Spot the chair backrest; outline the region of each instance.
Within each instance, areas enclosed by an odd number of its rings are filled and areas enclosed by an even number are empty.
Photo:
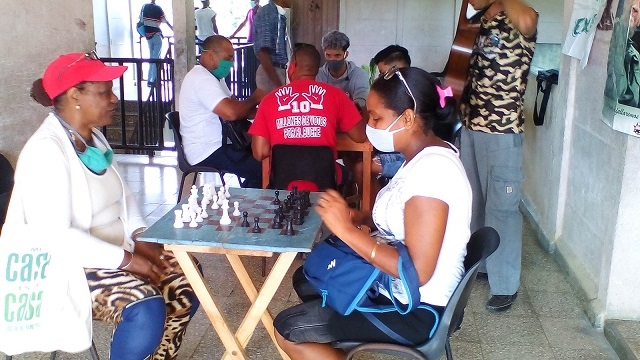
[[[430,359],[440,359],[445,350],[445,344],[447,340],[453,333],[461,322],[463,314],[471,293],[473,281],[476,277],[480,262],[485,259],[497,249],[500,241],[499,236],[496,230],[490,227],[485,227],[478,230],[472,234],[467,245],[467,254],[464,261],[465,273],[455,290],[450,299],[441,318],[433,337],[425,343],[417,348],[423,354]]]
[[[0,153],[0,231],[5,219],[10,197],[14,182],[14,170],[12,166],[8,160]]]
[[[180,120],[178,111],[173,111],[166,114],[165,116],[173,132],[174,136],[175,148],[176,146],[178,164],[181,171],[185,172],[188,168],[192,166],[186,159],[184,152],[180,130]]]
[[[313,182],[320,190],[336,188],[335,163],[334,150],[327,146],[310,146],[277,144],[272,147],[271,152],[271,165],[270,182],[269,187],[275,189],[288,189],[289,184],[297,180],[303,180]]]

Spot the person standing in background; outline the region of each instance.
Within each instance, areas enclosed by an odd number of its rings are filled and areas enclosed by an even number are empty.
[[[354,62],[345,60],[348,56],[348,49],[350,45],[350,40],[344,33],[337,31],[331,31],[322,37],[322,47],[326,62],[320,69],[318,74],[316,80],[330,84],[339,88],[348,94],[361,112],[365,108],[365,104],[369,89],[369,78],[365,70],[356,65]]]
[[[501,311],[509,309],[516,298],[520,282],[522,238],[522,215],[518,209],[521,198],[521,184],[523,179],[522,156],[524,113],[523,103],[529,70],[535,47],[538,15],[535,10],[519,0],[469,0],[475,10],[485,10],[471,56],[467,81],[461,97],[461,113],[464,124],[461,136],[461,159],[472,187],[473,201],[471,233],[484,226],[494,227],[500,235],[500,244],[496,252],[486,259],[486,268],[479,269],[489,281],[491,296],[486,305],[488,310]]]
[[[163,9],[159,6],[155,4],[156,0],[151,0],[150,3],[143,5],[142,12],[143,21],[145,29],[145,37],[148,43],[149,49],[149,55],[150,59],[159,59],[162,47],[162,41],[163,35],[160,26],[164,22],[172,31],[173,28],[166,18]],[[153,87],[156,83],[157,71],[155,64],[151,63],[149,69],[147,84],[149,87]]]
[[[247,13],[244,21],[237,26],[236,30],[228,37],[231,38],[235,37],[237,33],[247,25],[248,27],[248,31],[247,42],[253,42],[253,27],[254,19],[257,13],[260,8],[259,1],[251,0],[250,3],[251,7]]]
[[[290,8],[294,0],[269,0],[268,4],[260,8],[255,17],[252,31],[254,44],[254,51],[259,60],[259,64],[256,74],[256,83],[257,87],[268,92],[285,84],[286,80],[286,71],[288,60],[287,25],[287,21],[285,8]]]
[[[208,37],[214,35],[218,34],[218,30],[216,22],[216,13],[210,6],[210,0],[202,0],[202,8],[195,10],[195,18],[197,31],[196,34],[198,40],[203,41]]]

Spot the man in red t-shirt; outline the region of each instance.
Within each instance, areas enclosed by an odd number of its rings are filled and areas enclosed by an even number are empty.
[[[338,88],[315,80],[319,68],[321,55],[313,45],[305,44],[295,49],[288,69],[288,75],[291,82],[271,92],[261,101],[255,119],[248,133],[252,135],[252,148],[254,157],[260,161],[270,156],[272,146],[278,144],[318,146],[327,146],[333,149],[336,157],[336,131],[345,132],[353,141],[361,143],[366,141],[365,124],[358,109],[345,93]],[[337,175],[339,184],[341,175]]]

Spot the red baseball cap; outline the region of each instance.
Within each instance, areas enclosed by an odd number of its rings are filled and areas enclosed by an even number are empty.
[[[52,100],[72,87],[84,81],[111,81],[121,76],[127,70],[127,66],[107,66],[95,56],[90,53],[68,53],[60,56],[49,64],[45,70],[42,80],[44,89],[48,95]]]

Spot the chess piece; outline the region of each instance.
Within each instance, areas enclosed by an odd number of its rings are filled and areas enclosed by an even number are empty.
[[[218,208],[219,210],[218,199],[218,198],[216,194],[213,194],[212,197],[212,202],[211,209],[217,210]]]
[[[272,221],[271,226],[272,229],[281,229],[282,227],[282,223],[280,215],[276,212]]]
[[[304,220],[303,221],[303,216],[304,216],[301,208],[301,204],[299,203],[298,203],[296,208],[293,213],[293,218],[292,222],[296,225],[302,225]]]
[[[208,217],[208,213],[206,211],[207,207],[209,203],[209,199],[205,196],[203,194],[203,199],[201,202],[201,206],[202,210],[201,215],[203,218],[207,218]]]
[[[182,204],[182,221],[185,222],[190,222],[191,220],[190,213],[189,204]]]
[[[295,235],[295,232],[293,226],[293,221],[291,217],[287,217],[286,219],[287,221],[285,234],[288,235]]]
[[[198,187],[197,189],[196,185],[192,185],[191,191],[191,195],[193,195],[197,200],[198,196]]]
[[[253,233],[259,233],[261,232],[261,228],[259,226],[259,217],[254,217],[254,226],[252,230]]]
[[[202,223],[203,221],[203,217],[201,216],[202,210],[202,208],[198,207],[197,207],[195,211],[196,215],[196,222],[198,223]]]
[[[223,214],[220,220],[220,225],[230,225],[231,223],[231,219],[229,216],[228,210],[229,208],[229,203],[228,205],[229,200],[225,199],[224,199],[222,204]]]
[[[237,217],[241,215],[241,212],[239,210],[239,203],[238,201],[234,201],[234,211],[232,215]]]
[[[272,202],[273,205],[280,205],[281,203],[280,199],[279,198],[279,192],[277,189],[275,192],[275,197],[273,201]]]
[[[229,191],[230,185],[226,184],[225,185],[224,187],[225,191],[225,196],[226,198],[230,198],[230,196],[231,196]]]
[[[173,223],[174,228],[183,228],[184,226],[182,219],[182,210],[178,209],[179,210],[174,210],[175,218],[174,225]]]
[[[198,224],[196,220],[196,216],[195,212],[191,211],[190,216],[191,216],[191,220],[189,224],[190,229],[191,228],[194,228],[198,226]]]
[[[200,215],[203,219],[208,218],[209,215],[206,210],[206,206],[204,204],[201,208],[201,210]]]
[[[225,200],[224,191],[225,190],[219,190],[218,193],[218,202],[217,200],[218,205],[222,205],[224,200]]]
[[[239,225],[242,227],[249,227],[250,225],[250,223],[248,221],[248,212],[244,211],[242,214],[243,220],[241,224]]]

